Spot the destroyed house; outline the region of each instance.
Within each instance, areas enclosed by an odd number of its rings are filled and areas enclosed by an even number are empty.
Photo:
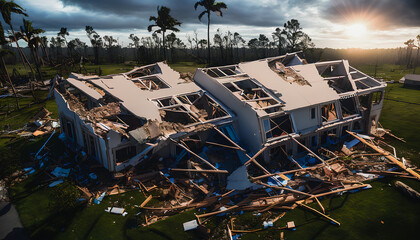
[[[360,132],[367,132],[378,122],[383,100],[383,95],[386,85],[349,66],[348,61],[344,60],[308,64],[300,52],[281,56],[227,66],[198,69],[194,77],[194,81],[221,101],[237,115],[237,127],[239,136],[244,144],[251,152],[256,153],[263,148],[267,149],[262,156],[267,162],[271,159],[288,159],[292,156],[296,156],[305,151],[305,147],[315,149],[335,142],[346,134],[346,130]]]
[[[119,171],[130,166],[134,166],[152,156],[160,161],[166,158],[176,159],[176,161],[185,160],[192,155],[208,165],[207,168],[218,171],[214,166],[215,162],[208,159],[212,157],[204,155],[207,149],[232,143],[232,139],[239,142],[231,125],[233,114],[216,99],[189,79],[183,79],[179,73],[173,70],[164,62],[154,64],[134,69],[127,73],[104,76],[86,76],[72,73],[69,78],[60,82],[55,89],[55,96],[59,111],[62,130],[69,145],[78,150],[82,150],[111,172]],[[235,156],[237,149],[244,150],[235,145],[232,149]],[[199,164],[189,161],[190,165],[200,168]],[[194,152],[190,150],[202,151],[199,156]],[[205,140],[209,140],[204,144],[196,143]]]

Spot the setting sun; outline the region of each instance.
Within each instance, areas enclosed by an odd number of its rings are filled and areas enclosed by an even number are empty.
[[[354,24],[347,27],[346,30],[346,34],[351,37],[362,36],[367,33],[367,28],[364,24],[358,23],[359,24]]]

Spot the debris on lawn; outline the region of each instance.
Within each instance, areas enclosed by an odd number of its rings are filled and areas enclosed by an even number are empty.
[[[60,121],[50,118],[51,112],[43,108],[32,118],[32,124],[16,132],[22,137],[49,136],[38,151],[32,154],[31,163],[13,176],[21,179],[35,173],[43,176],[42,186],[54,187],[68,180],[73,181],[80,193],[80,203],[108,205],[107,198],[114,200],[105,211],[113,214],[127,216],[126,209],[132,214],[137,226],[148,226],[178,213],[195,210],[195,218],[183,223],[183,230],[200,232],[207,238],[213,237],[206,226],[208,222],[221,220],[224,238],[237,239],[242,234],[264,231],[281,230],[282,239],[287,231],[296,229],[295,222],[281,219],[288,211],[299,208],[321,217],[335,226],[342,225],[322,206],[321,199],[371,189],[369,182],[386,176],[420,180],[419,169],[403,157],[398,157],[396,149],[385,141],[387,136],[404,141],[381,126],[360,120],[366,117],[354,109],[353,99],[362,91],[345,93],[354,85],[368,93],[372,86],[382,90],[383,84],[376,85],[375,80],[350,67],[352,71],[339,74],[335,72],[324,80],[320,74],[327,75],[334,71],[347,71],[349,66],[343,63],[321,63],[308,70],[304,61],[289,53],[286,57],[269,59],[267,69],[273,72],[270,77],[278,77],[282,86],[293,86],[297,89],[310,89],[325,85],[327,94],[337,93],[336,105],[330,102],[308,110],[315,120],[318,110],[320,123],[316,128],[307,128],[295,133],[289,113],[283,111],[284,103],[270,93],[274,91],[253,80],[253,67],[247,75],[239,65],[199,70],[215,85],[223,83],[225,94],[232,97],[223,100],[237,102],[241,108],[247,108],[257,120],[258,130],[246,137],[261,139],[261,145],[247,145],[239,134],[236,115],[225,105],[195,83],[195,75],[177,73],[164,63],[158,63],[135,69],[124,74],[105,76],[85,76],[75,73],[67,80],[55,78],[53,92],[60,109]],[[143,196],[134,206],[119,200],[129,191],[136,191]],[[59,127],[61,132],[58,138],[66,150],[57,155],[51,142]],[[420,194],[397,180],[396,187],[414,198],[420,198]],[[259,222],[251,226],[240,224],[241,217],[249,214]],[[349,115],[339,118],[335,109],[343,102],[343,112]],[[318,71],[321,79],[306,79],[308,74]],[[346,84],[341,83],[352,74],[359,80]],[[294,61],[301,61],[302,65],[296,65],[297,71],[286,65]],[[361,130],[364,124],[371,131]]]

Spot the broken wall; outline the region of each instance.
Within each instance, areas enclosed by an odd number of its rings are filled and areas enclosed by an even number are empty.
[[[67,102],[60,92],[57,91],[57,89],[54,89],[54,94],[59,113],[60,123],[64,117],[67,120],[72,122],[74,129],[75,137],[73,140],[75,144],[79,147],[85,146],[83,138],[83,129],[95,136],[95,149],[97,153],[97,158],[98,162],[102,164],[108,170],[113,171],[110,169],[111,165],[108,161],[107,148],[104,139],[96,134],[91,124],[87,124],[80,118],[78,114],[71,110]]]
[[[249,150],[255,153],[261,148],[262,144],[262,139],[258,117],[256,113],[247,103],[243,102],[232,94],[231,91],[224,86],[216,80],[207,75],[202,70],[198,69],[195,74],[194,79],[197,84],[201,87],[209,92],[229,108],[233,110],[237,114],[236,123],[241,127],[238,127],[238,134],[243,143],[247,148]]]

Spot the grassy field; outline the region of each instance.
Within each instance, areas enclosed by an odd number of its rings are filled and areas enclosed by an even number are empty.
[[[99,65],[85,64],[86,71],[90,73],[94,73],[102,75],[106,75],[118,73],[127,72],[131,70],[136,66],[141,66],[132,63],[128,64],[120,63],[122,64],[101,64]],[[199,64],[192,62],[179,62],[175,63],[168,63],[173,69],[179,72],[188,72],[195,73],[196,68],[200,68],[205,67],[205,64]],[[57,74],[61,75],[61,72],[64,77],[68,77],[69,72],[74,71],[79,71],[78,67],[72,70],[70,69],[63,72],[57,67],[42,66],[41,71],[43,78],[43,80],[50,79]],[[27,74],[23,65],[7,65],[7,68],[10,75],[12,75],[14,69],[16,69],[19,74],[23,75],[27,75]],[[38,77],[38,75],[35,76]]]
[[[413,70],[414,69],[408,69],[407,70],[405,66],[396,65],[392,64],[381,64],[383,65],[378,65],[377,69],[376,78],[379,79],[383,79],[387,81],[393,80],[398,82],[399,78],[400,79],[407,74],[411,74]],[[373,65],[365,65],[361,66],[355,66],[357,69],[371,76],[374,76],[375,72],[375,66]]]
[[[143,220],[142,214],[135,216],[140,210],[133,205],[140,205],[145,196],[137,190],[105,198],[101,204],[88,206],[82,205],[72,211],[54,212],[49,208],[51,188],[38,186],[38,175],[34,175],[27,180],[12,187],[10,193],[26,229],[33,239],[197,239],[193,232],[183,232],[182,223],[195,219],[193,211],[175,215],[146,227],[132,228],[135,224]],[[339,228],[311,213],[298,209],[289,212],[274,225],[278,227],[284,226],[287,221],[295,221],[297,227],[295,231],[283,230],[287,239],[416,239],[418,234],[417,226],[420,219],[420,208],[418,203],[397,191],[391,185],[393,179],[385,179],[372,183],[373,189],[322,200],[322,203],[330,216],[342,224]],[[392,130],[394,134],[407,140],[406,145],[397,140],[387,139],[396,147],[398,156],[405,156],[420,164],[420,125],[416,124],[420,116],[420,90],[407,89],[398,84],[389,84],[386,90],[384,106],[380,121],[383,126]],[[0,159],[2,166],[14,165],[14,169],[19,169],[24,161],[43,144],[47,136],[32,141],[21,139],[16,141],[0,137]],[[0,117],[0,126],[7,126],[11,129],[21,128],[43,105],[54,113],[53,117],[57,117],[57,110],[53,99],[30,105],[32,98],[21,98],[21,103],[26,109]],[[243,234],[240,239],[279,239],[281,230],[272,228],[261,232]],[[249,229],[261,228],[261,221],[251,213],[236,216],[238,221],[254,223]],[[381,72],[389,79],[398,79],[406,73],[396,73],[392,66],[383,66]],[[111,214],[104,211],[109,206],[123,206],[129,214],[125,217]],[[226,229],[226,220],[217,217],[207,223],[210,228]],[[102,68],[108,74],[130,70],[121,65]],[[172,65],[176,70],[193,72],[196,66],[192,64]],[[420,182],[404,180],[408,184],[420,192]],[[50,147],[61,151],[60,142],[54,137]],[[13,98],[0,99],[1,104],[14,104]],[[372,66],[358,68],[366,73],[372,74]],[[40,98],[46,98],[45,92],[38,92]],[[222,231],[220,236],[226,236]]]

